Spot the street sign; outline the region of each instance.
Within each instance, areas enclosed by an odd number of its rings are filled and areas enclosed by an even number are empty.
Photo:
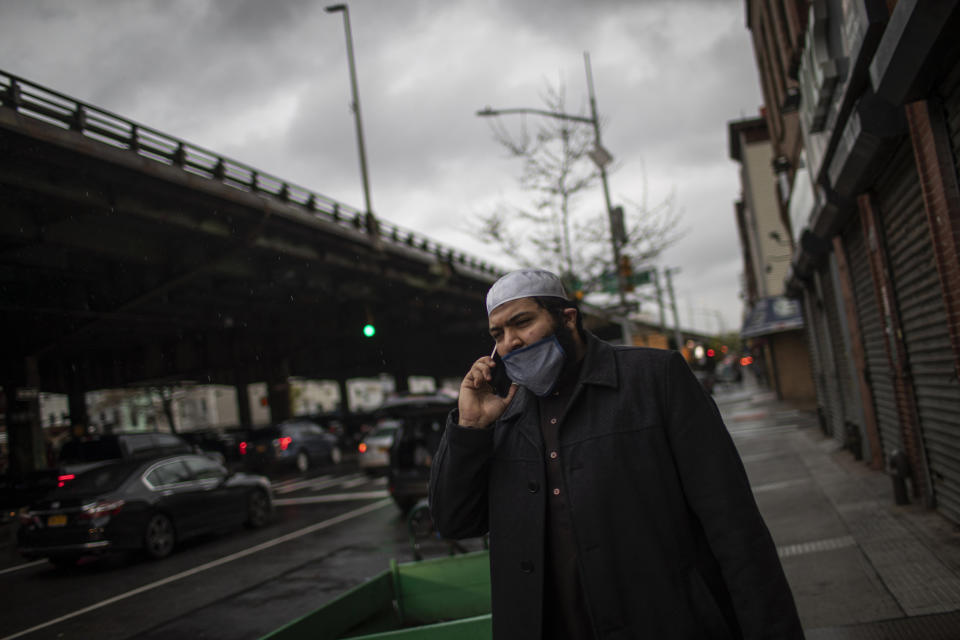
[[[603,272],[600,277],[600,287],[602,291],[609,293],[619,293],[619,286],[618,275],[613,272]],[[653,276],[653,269],[641,271],[632,273],[627,279],[628,284],[636,286],[646,285],[651,283]]]
[[[639,312],[640,308],[640,304],[639,301],[628,301],[624,304],[619,304],[607,307],[604,307],[604,310],[609,313],[616,315],[627,315],[627,314]]]

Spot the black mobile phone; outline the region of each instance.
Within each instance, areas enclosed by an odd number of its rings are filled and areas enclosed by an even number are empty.
[[[494,350],[492,357],[496,365],[492,370],[492,378],[491,385],[496,395],[502,397],[506,397],[509,393],[512,382],[508,376],[503,362],[498,353]]]

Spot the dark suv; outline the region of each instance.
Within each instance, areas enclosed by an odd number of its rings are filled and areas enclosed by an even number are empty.
[[[239,450],[245,467],[261,470],[279,467],[291,467],[302,473],[322,464],[339,464],[342,459],[342,451],[336,436],[323,430],[321,426],[312,421],[301,419],[291,419],[274,426],[253,431],[248,438],[239,444]]]
[[[391,419],[399,423],[390,451],[388,482],[390,494],[400,509],[406,514],[420,499],[427,497],[431,464],[440,442],[449,412],[456,406],[456,397],[443,393],[430,394],[407,394],[390,399],[374,414],[377,419]]]

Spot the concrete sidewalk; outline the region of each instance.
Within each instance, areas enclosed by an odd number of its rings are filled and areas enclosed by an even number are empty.
[[[960,639],[960,528],[919,505],[895,506],[889,476],[869,469],[821,432],[814,412],[792,408],[776,400],[774,394],[759,388],[747,378],[742,385],[719,386],[714,396],[743,459],[757,502],[776,543],[809,640],[921,638],[925,640]]]

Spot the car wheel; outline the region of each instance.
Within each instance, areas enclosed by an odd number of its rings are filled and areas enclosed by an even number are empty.
[[[260,528],[268,523],[270,515],[270,502],[266,493],[261,490],[255,490],[249,494],[247,501],[247,519],[245,523],[249,528]]]
[[[304,473],[309,470],[310,466],[310,460],[308,454],[304,451],[300,450],[297,454],[295,461],[297,470],[302,473]]]
[[[330,462],[335,465],[342,463],[342,453],[341,449],[337,446],[333,446],[330,452]]]
[[[165,514],[157,513],[150,517],[144,532],[144,552],[152,559],[160,559],[166,557],[172,552],[175,541],[175,533],[172,521]]]

